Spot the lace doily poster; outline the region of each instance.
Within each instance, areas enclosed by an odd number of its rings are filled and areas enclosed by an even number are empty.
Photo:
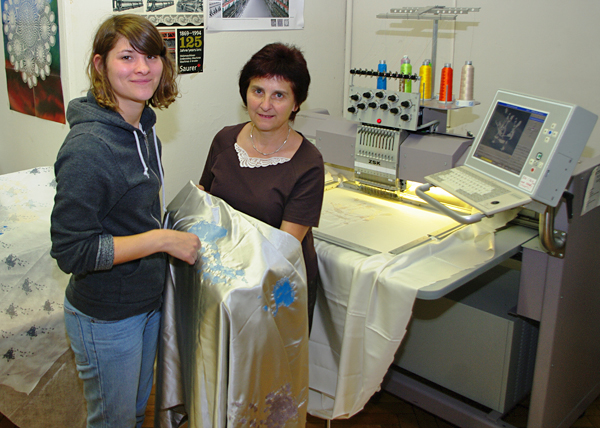
[[[57,0],[2,0],[2,18],[6,74],[10,109],[18,112],[65,124],[65,111],[60,72],[60,57],[58,23],[58,9]]]

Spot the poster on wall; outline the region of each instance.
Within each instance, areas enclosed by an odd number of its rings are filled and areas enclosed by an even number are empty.
[[[60,70],[60,57],[58,23],[58,9],[57,0],[1,0],[5,64],[9,104],[11,110],[59,123],[65,123],[65,113]]]
[[[304,6],[304,0],[208,0],[208,16],[205,24],[207,31],[277,30],[304,29],[304,20],[303,16]]]
[[[142,15],[155,24],[162,35],[170,52],[176,63],[179,74],[199,73],[203,71],[204,43],[204,0],[112,0],[113,12],[118,13],[134,13]]]
[[[178,73],[183,74],[198,73],[203,71],[203,57],[204,29],[199,27],[187,28],[164,28],[158,27],[166,43],[168,49],[172,56],[176,61]]]

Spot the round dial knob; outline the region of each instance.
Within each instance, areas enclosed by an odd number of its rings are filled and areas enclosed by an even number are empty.
[[[405,100],[400,103],[403,108],[410,108],[412,104],[411,104],[410,100]]]
[[[393,95],[388,96],[388,100],[391,102],[395,102],[399,99],[398,98],[397,96],[392,94]]]
[[[390,113],[395,114],[393,115],[397,115],[399,113],[399,109],[395,107],[390,109]]]
[[[357,109],[353,106],[351,107],[350,107],[346,110],[349,110],[347,111],[354,114],[355,112],[356,114]]]
[[[361,97],[357,94],[353,94],[350,96],[350,100],[351,99],[355,101],[358,101],[360,98]]]

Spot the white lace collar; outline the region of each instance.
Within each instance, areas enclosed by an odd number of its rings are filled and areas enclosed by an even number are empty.
[[[246,151],[235,142],[234,146],[237,153],[241,168],[242,167],[254,168],[261,167],[265,167],[279,164],[287,162],[291,159],[283,157],[262,158],[258,158],[250,157]]]

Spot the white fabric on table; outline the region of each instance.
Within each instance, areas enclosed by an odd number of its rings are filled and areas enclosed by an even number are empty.
[[[61,271],[49,253],[51,247],[50,234],[50,214],[53,206],[56,184],[52,167],[40,167],[0,176],[0,357],[0,384],[10,386],[16,391],[28,394],[35,388],[40,379],[59,357],[65,353],[69,347],[65,332],[63,307],[64,293],[70,277]]]
[[[373,394],[379,390],[382,381],[405,334],[415,300],[419,289],[447,278],[465,269],[481,264],[494,257],[494,231],[515,217],[517,211],[509,211],[464,228],[441,240],[423,244],[398,255],[383,253],[368,257],[326,242],[317,240],[316,244],[322,287],[319,291],[309,346],[309,361],[310,384],[308,413],[327,419],[349,418],[361,410]]]

